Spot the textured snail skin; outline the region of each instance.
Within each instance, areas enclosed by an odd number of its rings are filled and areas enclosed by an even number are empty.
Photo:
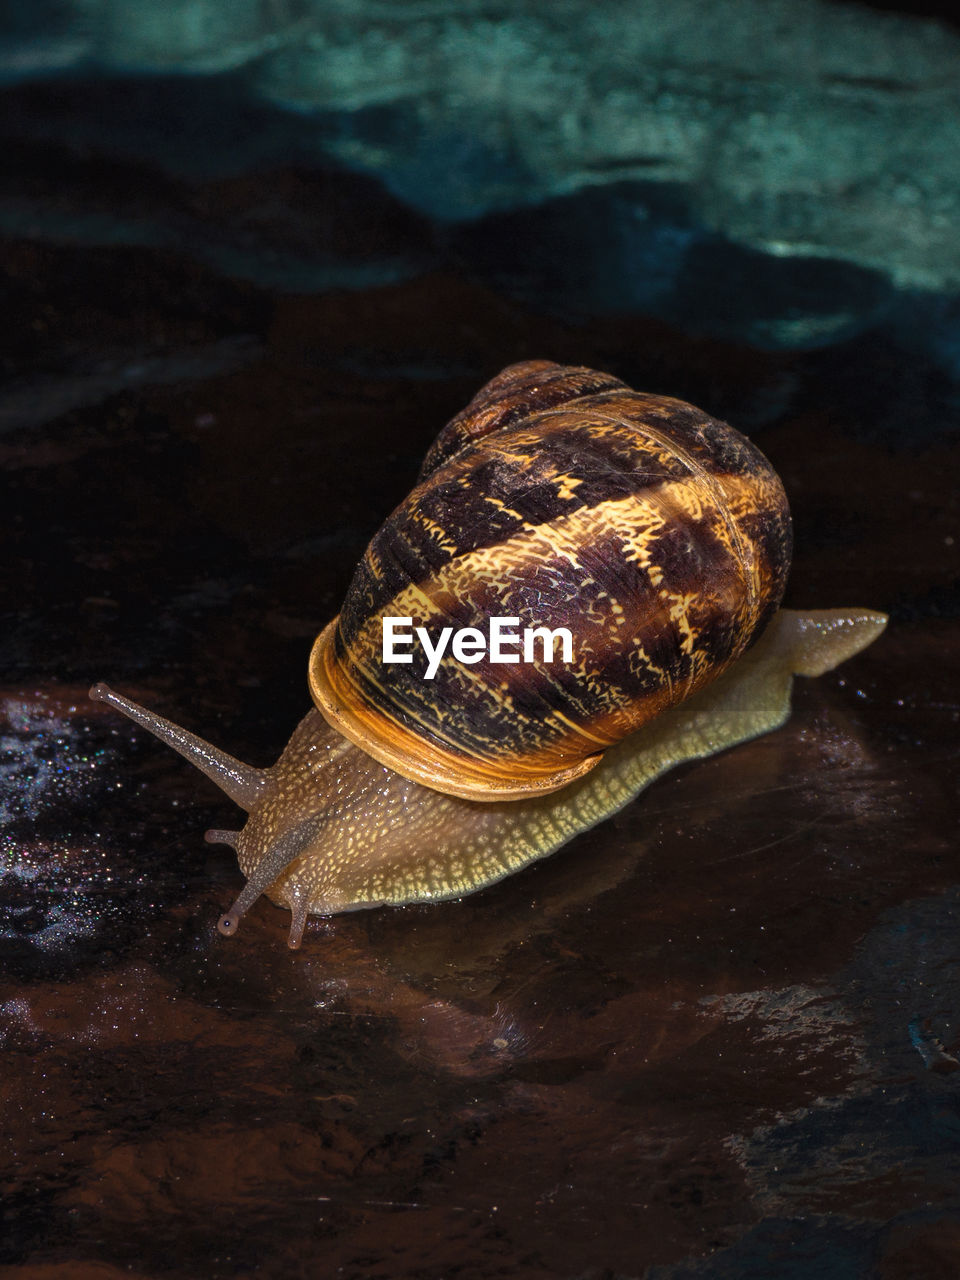
[[[289,946],[299,946],[308,914],[325,915],[367,907],[456,898],[482,888],[547,855],[626,805],[656,778],[679,762],[707,756],[781,726],[788,717],[793,675],[819,676],[866,647],[884,630],[886,616],[869,610],[779,611],[758,643],[730,670],[703,691],[660,716],[605,753],[595,770],[561,790],[516,801],[481,802],[445,795],[391,771],[341,736],[314,709],[300,722],[275,767],[254,771],[99,684],[91,691],[155,733],[203,769],[250,812],[242,832],[207,832],[208,839],[233,845],[249,884],[220,923],[221,932],[234,933],[238,919],[262,893],[292,912]],[[247,787],[244,800],[235,791],[240,784]]]
[[[789,564],[789,517],[779,481],[766,461],[739,433],[679,401],[640,395],[605,374],[532,361],[503,371],[441,433],[425,460],[420,483],[372,540],[340,614],[314,646],[309,676],[316,701],[272,769],[252,768],[99,683],[91,691],[195,763],[249,814],[242,831],[208,831],[206,839],[231,845],[249,882],[217,927],[228,935],[262,892],[292,913],[289,946],[299,947],[307,917],[382,905],[456,898],[484,887],[539,859],[623,807],[666,769],[775,729],[787,719],[793,675],[820,675],[871,643],[887,624],[884,615],[867,610],[777,611]],[[410,665],[388,674],[374,664],[370,620],[403,612],[429,623],[440,616],[466,626],[494,613],[552,626],[569,619],[590,656],[577,671],[468,675],[454,665],[429,694]],[[543,696],[559,698],[564,711],[553,719]],[[459,715],[466,722],[462,734],[449,732]],[[537,434],[552,442],[538,452]]]

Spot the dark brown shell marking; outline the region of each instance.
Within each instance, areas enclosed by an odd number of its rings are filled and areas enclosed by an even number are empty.
[[[349,588],[341,614],[320,637],[311,658],[310,683],[317,705],[340,732],[404,775],[453,794],[492,799],[559,787],[592,766],[605,748],[720,674],[760,633],[782,597],[790,559],[790,518],[782,485],[764,456],[736,430],[682,401],[635,392],[609,375],[537,361],[512,366],[492,380],[442,432],[426,457],[419,484],[374,536]],[[574,662],[462,665],[447,657],[432,681],[423,680],[425,661],[415,646],[413,664],[384,664],[380,656],[384,615],[408,616],[435,637],[443,626],[486,628],[490,616],[520,617],[520,627],[569,627],[574,637]]]

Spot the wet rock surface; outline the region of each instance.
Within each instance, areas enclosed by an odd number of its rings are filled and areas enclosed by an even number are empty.
[[[11,163],[5,194],[49,211],[49,222],[6,227],[0,250],[8,297],[1,421],[3,598],[0,758],[0,1040],[3,1050],[2,1274],[13,1276],[593,1276],[698,1277],[955,1274],[960,1256],[957,1069],[960,1055],[956,768],[960,712],[956,394],[939,364],[872,329],[818,351],[771,350],[690,334],[660,317],[543,308],[466,264],[444,235],[371,180],[288,165],[236,179],[173,180],[151,161],[105,168],[79,151],[58,191],[48,141]],[[313,635],[334,613],[367,537],[410,487],[427,444],[484,380],[512,360],[538,356],[607,368],[634,385],[691,400],[748,431],[781,472],[794,510],[798,553],[786,603],[795,607],[855,604],[891,610],[891,628],[873,648],[831,675],[797,684],[792,721],[778,733],[666,776],[639,801],[543,863],[464,901],[311,921],[300,953],[286,950],[287,915],[261,900],[232,940],[213,928],[241,884],[232,852],[203,845],[203,829],[235,825],[236,810],[177,758],[85,696],[100,677],[255,764],[271,763],[307,705],[306,658]],[[322,269],[337,260],[345,275],[295,288],[279,269],[294,253]],[[145,237],[89,231],[93,203],[114,219],[162,230]]]

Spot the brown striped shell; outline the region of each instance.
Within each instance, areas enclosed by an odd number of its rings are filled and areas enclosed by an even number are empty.
[[[780,602],[791,560],[791,523],[782,484],[764,456],[736,430],[682,401],[634,391],[608,374],[532,360],[506,368],[445,427],[427,454],[417,485],[375,534],[351,583],[340,615],[320,634],[310,658],[310,688],[319,710],[341,734],[402,775],[448,794],[490,801],[555,790],[594,767],[604,750],[715,678],[759,636]],[[573,662],[529,662],[464,665],[447,653],[432,681],[424,679],[426,660],[416,646],[411,664],[386,664],[382,659],[382,617],[409,617],[435,637],[443,627],[487,629],[490,616],[520,618],[519,629],[568,627],[573,633]]]

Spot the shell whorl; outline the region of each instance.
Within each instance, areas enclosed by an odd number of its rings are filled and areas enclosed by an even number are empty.
[[[610,375],[538,361],[511,366],[495,378],[445,427],[427,454],[417,486],[375,534],[350,585],[341,613],[317,639],[310,661],[310,687],[316,704],[334,728],[406,777],[451,794],[490,801],[557,789],[592,768],[607,747],[715,678],[757,638],[783,596],[791,549],[790,518],[781,482],[762,454],[735,430],[682,401],[635,392]],[[416,649],[409,665],[382,662],[382,618],[407,615],[434,636],[443,627],[485,627],[491,616],[518,617],[523,627],[568,627],[574,635],[573,662],[463,665],[448,657],[429,682]]]

